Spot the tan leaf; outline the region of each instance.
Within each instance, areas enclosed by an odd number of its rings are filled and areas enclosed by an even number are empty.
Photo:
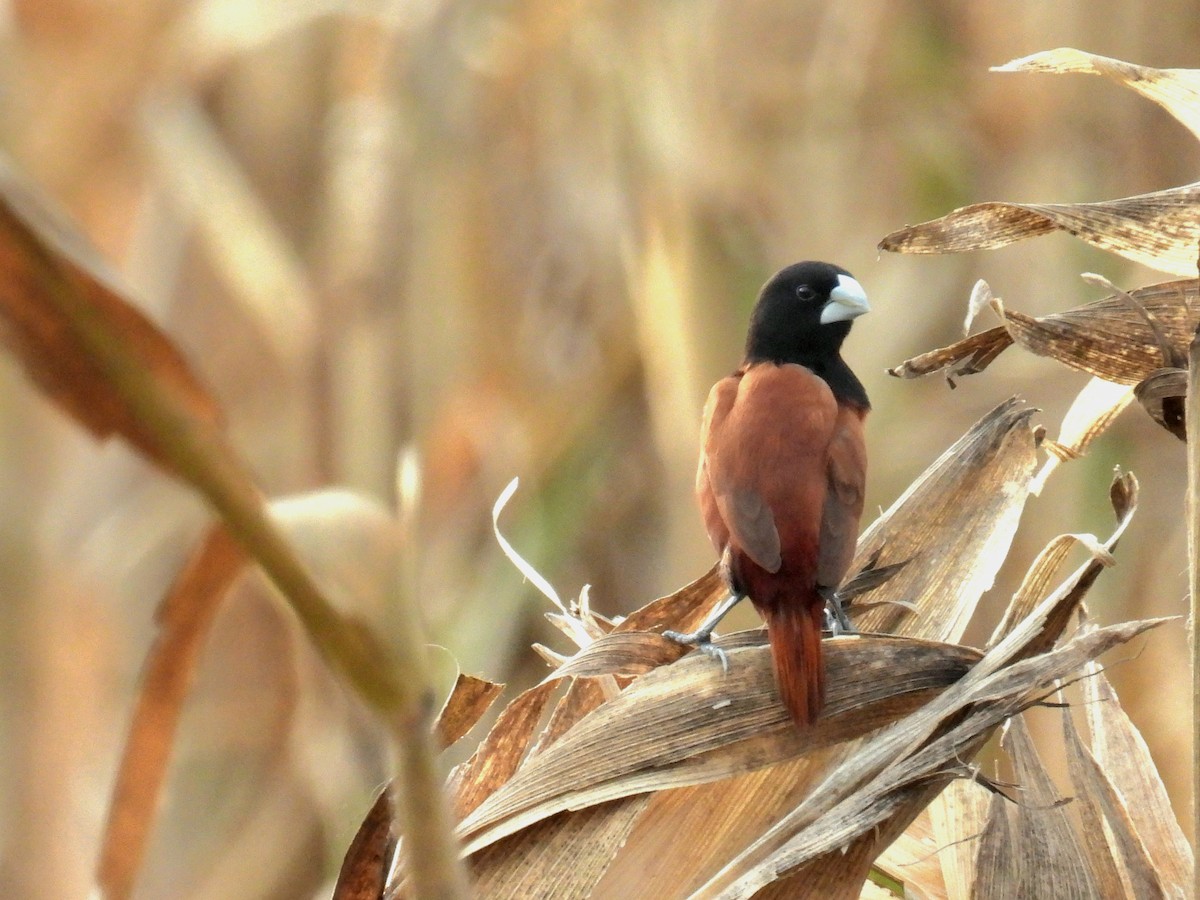
[[[393,826],[395,816],[391,798],[391,787],[385,787],[379,794],[360,826],[346,852],[332,896],[332,900],[378,900],[382,897],[397,842]]]
[[[1084,454],[1093,440],[1105,431],[1116,417],[1130,402],[1135,393],[1128,386],[1093,377],[1076,397],[1061,423],[1059,435],[1054,441],[1044,441],[1042,445],[1048,452],[1048,457],[1034,480],[1030,491],[1038,495],[1051,474],[1062,462],[1078,458]]]
[[[443,747],[449,747],[466,734],[480,719],[503,690],[504,686],[460,672],[455,684],[435,722],[435,729],[439,744]]]
[[[555,683],[545,683],[526,690],[507,706],[474,754],[454,772],[450,780],[453,786],[455,812],[460,818],[466,816],[513,776],[533,741],[538,723],[555,687]]]
[[[1068,768],[1075,793],[1077,812],[1085,839],[1081,843],[1102,896],[1118,900],[1128,897],[1167,896],[1141,840],[1135,831],[1127,810],[1106,775],[1082,741],[1069,712],[1064,711],[1063,722]]]
[[[879,241],[880,250],[908,253],[947,253],[999,248],[1020,240],[1063,230],[1103,250],[1109,251],[1156,270],[1179,276],[1193,275],[1196,270],[1196,250],[1200,235],[1200,182],[1189,185],[1110,201],[1070,204],[1043,204],[988,202],[965,206],[937,219],[895,231]]]
[[[219,406],[170,339],[127,299],[131,293],[118,276],[59,213],[52,203],[19,177],[7,161],[0,156],[0,339],[17,356],[30,378],[49,397],[98,438],[120,435],[164,468],[175,470],[154,432],[145,426],[142,412],[132,406],[127,392],[113,380],[114,365],[144,373],[172,403],[177,415],[189,417],[194,423],[215,428],[220,420]]]
[[[594,806],[573,813],[545,820],[520,833],[484,848],[470,860],[475,879],[475,896],[520,898],[557,895],[583,897],[590,896],[616,854],[626,845],[630,832],[649,799],[649,795],[640,795]]]
[[[1105,76],[1133,90],[1160,105],[1183,124],[1200,139],[1200,71],[1192,69],[1160,69],[1142,66],[1070,48],[1057,48],[1014,60],[991,70],[999,72],[1087,73]]]
[[[1092,753],[1119,796],[1132,821],[1134,830],[1144,843],[1159,877],[1170,895],[1186,896],[1191,892],[1194,861],[1192,848],[1185,838],[1172,809],[1169,797],[1144,740],[1125,712],[1100,667],[1093,664],[1088,667],[1088,678],[1083,680],[1084,707],[1091,736]]]
[[[1008,721],[1002,745],[1013,761],[1017,782],[1017,816],[1016,855],[1019,862],[1019,876],[1016,890],[1017,896],[1038,897],[1093,897],[1098,893],[1081,847],[1063,804],[1068,801],[1057,792],[1036,751],[1021,716]]]
[[[845,847],[867,847],[857,858],[865,874],[875,853],[927,805],[971,753],[976,752],[993,729],[1088,660],[1162,622],[1158,620],[1119,625],[1078,636],[1059,649],[1005,666],[1002,648],[993,649],[964,678],[895,726],[880,733],[811,793],[809,797],[695,893],[697,897],[737,898],[747,896],[786,875],[794,885],[806,885],[805,892],[793,896],[826,896],[827,885],[817,880],[837,871]],[[920,736],[930,734],[936,723],[955,721],[943,735],[924,745]]]
[[[1035,318],[994,303],[1005,324],[941,349],[906,361],[888,371],[898,377],[917,377],[949,366],[954,373],[965,373],[964,360],[974,367],[968,371],[980,371],[984,366],[977,365],[980,346],[988,347],[985,365],[1015,341],[1038,355],[1050,357],[1068,366],[1106,380],[1132,386],[1169,362],[1172,353],[1184,357],[1200,319],[1200,296],[1195,278],[1162,283],[1112,296],[1056,314]]]
[[[901,633],[912,637],[957,641],[983,592],[990,587],[1019,523],[1036,461],[1036,437],[1028,422],[1034,411],[1011,399],[987,414],[937,460],[909,488],[861,537],[851,572],[857,571],[878,555],[889,564],[909,560],[908,564],[879,588],[864,596],[869,601],[903,600],[916,604],[917,615],[896,606],[883,606],[863,614],[856,622],[863,631]]]
[[[948,897],[969,897],[977,876],[977,863],[981,839],[987,826],[992,795],[974,779],[959,779],[951,782],[930,805],[929,813],[937,843]]]
[[[1013,886],[1017,880],[1017,865],[1015,845],[1007,809],[1008,801],[998,794],[992,796],[987,823],[979,842],[979,850],[976,859],[976,875],[971,896],[980,900],[1008,900],[1012,895]]]
[[[598,896],[636,896],[640,894],[663,898],[687,897],[709,877],[721,861],[729,858],[803,799],[824,770],[824,759],[836,750],[832,747],[748,773],[697,786],[653,793],[624,851],[607,870],[597,889]]]
[[[469,853],[560,811],[585,807],[635,793],[702,782],[745,772],[875,729],[918,704],[930,692],[958,679],[975,656],[968,648],[884,638],[850,638],[826,641],[827,713],[812,729],[795,729],[780,702],[766,646],[736,646],[746,638],[734,634],[720,642],[730,658],[727,675],[715,661],[698,654],[645,675],[523,766],[506,786],[480,806],[459,825]],[[761,643],[761,631],[748,634]]]

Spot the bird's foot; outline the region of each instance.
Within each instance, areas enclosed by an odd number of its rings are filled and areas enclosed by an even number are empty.
[[[834,589],[819,589],[826,602],[825,613],[825,624],[832,636],[857,633],[857,629],[850,620],[840,594]]]
[[[728,657],[726,652],[712,643],[712,629],[702,629],[695,632],[685,633],[670,630],[662,631],[663,637],[683,645],[692,646],[709,656],[718,660],[721,664],[724,675],[728,673]]]

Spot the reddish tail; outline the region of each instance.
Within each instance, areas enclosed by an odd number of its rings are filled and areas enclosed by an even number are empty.
[[[794,602],[762,610],[767,626],[777,684],[783,701],[797,724],[802,727],[812,724],[823,707],[824,701],[825,674],[821,646],[821,635],[824,622],[824,603]]]

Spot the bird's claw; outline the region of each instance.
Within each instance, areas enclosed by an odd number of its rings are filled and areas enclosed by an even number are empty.
[[[700,631],[688,633],[684,633],[671,630],[662,631],[663,637],[680,644],[695,647],[706,655],[716,659],[721,663],[723,674],[728,674],[729,665],[727,652],[712,643],[712,636],[711,631]]]
[[[858,631],[851,621],[846,611],[844,603],[836,590],[821,591],[826,601],[825,614],[825,626],[832,636],[838,636],[844,634],[854,634]]]

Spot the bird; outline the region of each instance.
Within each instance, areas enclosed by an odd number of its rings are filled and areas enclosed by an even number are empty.
[[[695,491],[705,528],[717,554],[729,595],[694,633],[665,632],[667,638],[703,649],[728,664],[723,652],[711,643],[712,632],[722,617],[746,596],[765,621],[775,677],[783,703],[799,728],[811,725],[824,707],[825,683],[821,638],[827,620],[834,633],[852,630],[836,592],[853,558],[863,506],[867,462],[863,426],[871,405],[864,387],[840,355],[853,321],[870,310],[865,290],[847,270],[825,262],[805,261],[784,267],[763,285],[751,314],[742,365],[711,388],[703,414]]]

